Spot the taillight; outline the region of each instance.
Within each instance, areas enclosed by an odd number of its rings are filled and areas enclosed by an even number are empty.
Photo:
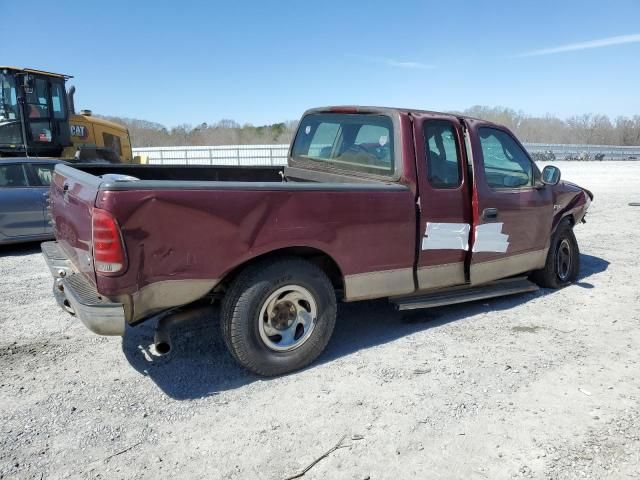
[[[111,214],[103,210],[94,207],[92,217],[92,232],[94,265],[97,273],[112,274],[120,272],[125,269],[125,253],[119,228],[115,220]]]

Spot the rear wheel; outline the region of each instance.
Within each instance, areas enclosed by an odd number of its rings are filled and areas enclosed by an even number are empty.
[[[570,222],[563,222],[557,229],[552,238],[546,261],[544,268],[536,271],[530,277],[541,287],[558,289],[566,286],[576,281],[580,270],[580,254],[578,244],[571,226]]]
[[[248,267],[237,276],[223,300],[221,322],[223,338],[233,357],[244,367],[257,374],[271,376],[287,373],[307,366],[324,350],[332,334],[336,317],[336,302],[334,289],[324,272],[316,266],[302,259],[292,258],[264,261]]]

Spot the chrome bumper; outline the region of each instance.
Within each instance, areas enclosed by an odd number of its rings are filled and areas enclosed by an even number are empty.
[[[98,293],[95,286],[88,281],[85,276],[75,271],[71,262],[56,242],[44,242],[41,247],[44,258],[54,278],[53,294],[61,308],[71,314],[78,317],[89,330],[100,335],[123,335],[125,328],[125,312],[122,304],[112,302]]]

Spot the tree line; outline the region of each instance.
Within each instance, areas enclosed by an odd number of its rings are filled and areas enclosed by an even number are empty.
[[[219,145],[286,144],[292,140],[298,121],[291,121],[261,126],[256,126],[249,124],[241,125],[234,120],[224,119],[212,124],[203,123],[195,126],[188,124],[183,124],[170,128],[158,123],[138,119],[108,116],[100,117],[124,125],[129,129],[133,147],[188,146]]]
[[[599,114],[588,114],[578,115],[563,119],[553,115],[547,115],[539,117],[528,115],[520,111],[503,107],[474,106],[458,113],[495,122],[506,126],[514,132],[522,142],[529,143],[586,144],[640,146],[640,114],[631,117],[619,116],[612,120],[608,116]],[[236,145],[249,144],[287,144],[292,140],[298,121],[289,121],[269,125],[257,126],[248,123],[243,125],[233,120],[224,119],[212,124],[204,123],[197,125],[182,124],[171,128],[151,121],[119,117],[102,117],[126,126],[129,130],[134,147],[168,146]]]
[[[527,115],[522,112],[507,108],[499,107],[474,106],[464,111],[464,114],[498,123],[506,126],[513,131],[522,142],[527,143],[582,144],[601,145],[640,146],[640,115],[635,115],[631,117],[619,116],[612,120],[607,115],[597,114],[587,114],[577,115],[564,119],[551,115],[539,117]]]

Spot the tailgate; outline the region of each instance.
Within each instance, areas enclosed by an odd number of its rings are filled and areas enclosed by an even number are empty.
[[[95,285],[96,281],[92,252],[92,213],[101,181],[100,178],[63,164],[57,164],[51,185],[50,198],[51,212],[56,239],[77,270],[82,273]]]

